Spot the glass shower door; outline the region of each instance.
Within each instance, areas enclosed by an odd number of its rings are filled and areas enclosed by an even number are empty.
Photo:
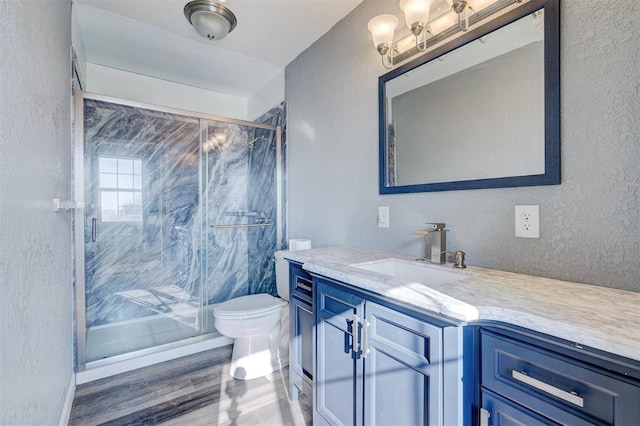
[[[270,293],[276,296],[274,254],[278,247],[278,234],[280,225],[277,188],[279,146],[276,130],[216,121],[202,120],[203,192],[202,196],[205,214],[203,226],[207,250],[204,260],[203,274],[209,306],[240,296],[258,293]]]
[[[202,232],[201,201],[200,126],[199,119],[87,99],[84,108],[85,121],[84,154],[85,207],[84,253],[85,259],[85,280],[86,362],[93,361],[177,341],[207,332],[204,311],[208,300],[201,279],[201,238]]]
[[[78,372],[197,342],[212,345],[229,343],[213,327],[212,306],[234,297],[255,293],[276,293],[273,254],[285,241],[283,197],[283,140],[279,126],[283,121],[284,108],[275,108],[255,123],[151,106],[76,92],[74,104],[76,128],[74,194],[85,204],[84,215],[74,216],[76,339]]]

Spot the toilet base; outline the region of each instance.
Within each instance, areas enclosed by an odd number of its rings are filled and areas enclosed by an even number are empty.
[[[249,380],[262,377],[287,366],[288,366],[288,348],[283,348],[280,343],[279,335],[275,339],[269,336],[259,336],[236,338],[234,342],[233,350],[230,368],[230,373],[232,377],[242,380]]]

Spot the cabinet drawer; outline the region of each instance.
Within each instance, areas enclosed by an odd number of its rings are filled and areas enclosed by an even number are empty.
[[[290,295],[297,297],[310,303],[312,303],[313,289],[312,278],[309,273],[302,269],[302,265],[296,263],[290,262]]]
[[[483,390],[481,400],[483,409],[488,411],[488,421],[483,422],[481,413],[481,426],[489,425],[494,426],[514,426],[518,425],[537,426],[543,426],[554,425],[557,423],[552,423],[547,419],[536,414],[516,404],[489,391]],[[566,423],[576,426],[585,422],[580,423],[578,422]]]
[[[481,333],[481,385],[557,422],[567,424],[575,415],[590,422],[610,424],[640,424],[640,387],[571,358],[516,340],[484,330]]]

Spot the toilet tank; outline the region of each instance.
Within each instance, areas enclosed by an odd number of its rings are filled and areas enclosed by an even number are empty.
[[[275,271],[276,269],[276,280],[277,292],[280,297],[285,300],[289,302],[289,263],[286,259],[280,258],[276,258]]]

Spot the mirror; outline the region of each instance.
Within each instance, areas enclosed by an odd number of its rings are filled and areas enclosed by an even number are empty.
[[[559,17],[557,0],[532,0],[445,43],[413,61],[382,76],[379,81],[380,135],[380,194],[560,184],[559,81]]]

